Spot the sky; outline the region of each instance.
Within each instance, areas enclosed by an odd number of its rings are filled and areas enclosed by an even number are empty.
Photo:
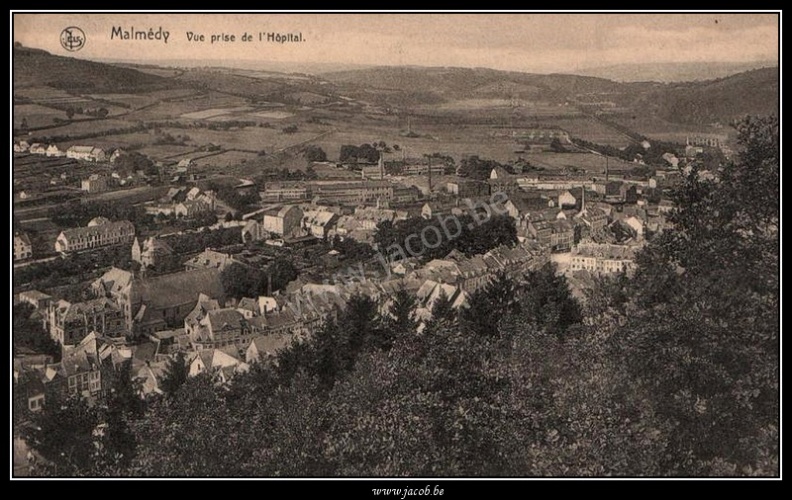
[[[609,14],[600,13],[554,14],[536,12],[455,14],[332,14],[328,13],[296,14],[263,13],[251,14],[82,14],[78,13],[38,14],[16,12],[12,16],[13,40],[25,46],[44,49],[54,54],[97,60],[134,60],[138,61],[181,60],[197,63],[203,60],[222,60],[233,66],[235,61],[256,61],[358,65],[407,65],[477,67],[540,73],[563,72],[620,64],[686,62],[749,62],[778,60],[779,22],[777,13],[744,14],[708,13],[661,14],[655,13]],[[120,40],[111,36],[114,27],[139,31],[168,31],[168,40]],[[60,44],[61,31],[70,26],[82,28],[86,38],[85,46],[77,52],[66,51]],[[260,33],[301,33],[303,41],[283,43],[259,42]],[[211,43],[212,34],[235,35],[236,41]],[[206,36],[204,42],[188,41],[189,32]],[[253,35],[253,41],[244,42],[240,39],[245,32]]]

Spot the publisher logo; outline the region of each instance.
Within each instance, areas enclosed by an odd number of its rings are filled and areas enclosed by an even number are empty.
[[[78,51],[84,47],[86,40],[85,34],[79,27],[67,27],[61,33],[60,38],[60,42],[64,49],[73,52]]]

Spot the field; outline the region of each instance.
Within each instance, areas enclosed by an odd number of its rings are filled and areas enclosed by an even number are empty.
[[[230,166],[237,165],[254,159],[258,157],[256,153],[249,153],[237,151],[228,151],[220,154],[197,159],[195,162],[199,167],[203,167],[214,166],[224,168]]]
[[[582,115],[577,117],[563,118],[559,118],[547,121],[547,124],[557,126],[569,132],[570,136],[574,138],[578,138],[595,143],[609,145],[616,147],[626,147],[631,141],[627,136],[597,120]]]
[[[224,115],[240,113],[251,110],[252,108],[248,106],[241,106],[234,108],[213,108],[184,114],[180,117],[192,120],[202,120]]]
[[[559,170],[571,166],[584,169],[587,173],[604,173],[606,166],[606,159],[602,156],[589,153],[548,153],[526,154],[525,159],[535,166],[540,166],[550,170]],[[607,162],[610,169],[617,169],[621,170],[635,168],[635,164],[623,161],[619,159],[610,157]]]
[[[152,135],[145,132],[120,134],[80,140],[73,140],[56,143],[61,150],[65,150],[74,145],[84,145],[89,144],[96,147],[102,148],[108,153],[117,148],[132,149],[136,149],[141,146],[148,144],[152,141]]]
[[[609,118],[617,123],[626,126],[647,137],[684,144],[685,140],[688,135],[708,134],[725,135],[733,136],[735,132],[732,128],[726,127],[718,128],[707,126],[702,126],[673,124],[652,115],[644,114],[636,114],[632,115],[620,115]]]
[[[35,136],[75,136],[91,134],[99,132],[121,129],[128,129],[134,127],[135,123],[123,120],[115,119],[107,119],[103,120],[94,120],[76,121],[69,124],[32,133]]]
[[[158,160],[173,159],[186,154],[193,152],[194,148],[190,146],[168,145],[156,145],[150,144],[139,149],[138,152],[147,156],[154,160]]]
[[[29,128],[33,128],[46,126],[54,124],[56,119],[67,120],[66,112],[37,104],[22,104],[13,106],[14,128],[20,128],[24,119]]]
[[[301,125],[295,134],[284,134],[280,129],[260,127],[246,127],[238,130],[226,131],[202,129],[191,129],[186,131],[181,129],[163,129],[166,133],[177,134],[182,134],[186,132],[190,139],[189,143],[193,145],[217,144],[226,149],[234,149],[257,152],[263,149],[268,152],[279,150],[311,139],[327,131],[327,128],[314,125]]]

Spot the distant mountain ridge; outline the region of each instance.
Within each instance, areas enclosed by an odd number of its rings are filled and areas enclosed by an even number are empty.
[[[325,73],[302,80],[289,79],[287,74],[266,79],[253,77],[232,68],[223,73],[193,69],[176,78],[167,78],[126,67],[53,55],[41,50],[14,46],[13,55],[13,87],[47,85],[75,92],[138,92],[156,89],[187,87],[224,91],[254,98],[282,99],[298,92],[313,92],[328,99],[349,96],[365,101],[390,106],[431,106],[449,101],[472,99],[516,100],[555,103],[609,103],[632,113],[652,113],[670,122],[696,124],[726,123],[744,114],[764,115],[777,112],[779,100],[779,68],[762,68],[713,80],[675,83],[638,82],[624,83],[596,77],[564,74],[534,74],[479,68],[428,67],[375,67]]]
[[[739,73],[756,69],[778,67],[778,61],[758,61],[754,62],[709,62],[655,63],[623,64],[575,70],[572,74],[604,78],[620,82],[643,82],[650,81],[664,83],[672,83],[709,80],[723,78]]]

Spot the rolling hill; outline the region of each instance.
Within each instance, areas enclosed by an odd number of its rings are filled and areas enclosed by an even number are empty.
[[[714,80],[665,84],[652,82],[622,83],[596,77],[561,74],[535,74],[501,71],[483,68],[409,67],[379,67],[324,73],[319,76],[268,73],[229,68],[195,68],[169,78],[127,67],[53,55],[41,50],[13,47],[13,87],[48,86],[75,92],[142,92],[151,90],[188,87],[286,103],[300,103],[307,94],[317,103],[338,100],[340,95],[375,104],[398,107],[429,106],[466,99],[517,99],[554,104],[568,103],[612,102],[623,112],[652,114],[668,122],[690,124],[726,123],[744,114],[768,114],[777,111],[779,99],[779,77],[777,68],[762,68]]]
[[[680,123],[698,124],[718,122],[724,124],[743,115],[750,114],[765,115],[778,112],[779,102],[779,87],[778,68],[762,68],[715,80],[683,84],[673,84],[656,93],[650,93],[647,98],[655,103],[658,116],[669,121]]]
[[[79,59],[53,55],[42,50],[14,46],[13,53],[13,87],[49,86],[69,91],[94,92],[135,92],[173,88],[173,82],[161,77],[126,68]]]

